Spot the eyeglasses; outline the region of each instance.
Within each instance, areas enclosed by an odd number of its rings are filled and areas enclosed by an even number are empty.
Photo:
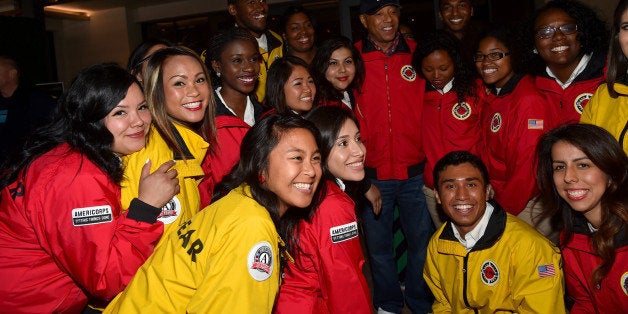
[[[482,62],[486,59],[490,60],[491,61],[498,61],[511,54],[510,52],[504,52],[506,53],[500,52],[493,52],[486,54],[476,53],[473,57],[474,62]]]
[[[570,35],[576,33],[578,30],[577,24],[573,23],[568,23],[570,24],[565,24],[557,27],[555,26],[547,26],[536,30],[536,36],[540,38],[541,39],[546,39],[550,38],[554,36],[557,30],[560,30],[563,35]]]

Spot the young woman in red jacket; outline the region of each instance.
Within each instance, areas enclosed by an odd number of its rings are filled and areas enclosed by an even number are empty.
[[[80,72],[58,105],[58,111],[51,123],[32,134],[21,150],[13,153],[0,169],[0,227],[0,311],[9,313],[80,313],[88,304],[104,305],[125,287],[139,268],[153,251],[163,232],[163,224],[157,220],[162,208],[179,190],[176,170],[167,170],[175,164],[170,160],[149,175],[150,162],[146,162],[141,172],[138,196],[131,201],[129,208],[122,208],[120,184],[124,176],[120,157],[139,151],[144,147],[151,122],[151,116],[138,81],[124,69],[110,64],[90,66]]]
[[[301,221],[288,241],[294,261],[284,264],[283,281],[274,311],[280,313],[372,313],[370,294],[363,272],[364,258],[360,242],[354,201],[349,195],[357,196],[365,193],[356,186],[365,176],[364,167],[365,149],[356,120],[347,108],[333,106],[316,107],[305,117],[314,123],[321,133],[322,144],[319,149],[325,161],[324,168],[327,177],[325,198],[307,220]]]
[[[413,58],[413,66],[427,82],[425,92],[422,115],[422,135],[423,145],[426,156],[426,163],[423,175],[425,184],[423,190],[432,219],[437,229],[444,222],[436,208],[436,201],[434,195],[433,169],[436,162],[451,151],[466,150],[477,155],[481,134],[480,108],[477,90],[481,83],[476,81],[472,70],[467,66],[468,62],[464,58],[464,54],[460,52],[460,41],[450,32],[442,30],[430,33],[423,38],[414,53]]]
[[[628,158],[618,143],[610,133],[597,126],[585,124],[564,125],[551,131],[541,139],[537,148],[538,169],[537,176],[542,199],[545,205],[545,215],[554,219],[562,230],[560,243],[564,262],[564,270],[568,294],[574,304],[569,313],[616,313],[625,312],[628,307]]]
[[[214,35],[210,40],[205,61],[211,72],[216,104],[215,110],[216,140],[212,150],[208,152],[202,164],[206,176],[199,186],[202,209],[210,203],[214,187],[237,163],[240,158],[240,145],[244,136],[260,117],[265,110],[256,98],[255,91],[260,69],[260,56],[256,39],[247,31],[241,28],[234,27]]]

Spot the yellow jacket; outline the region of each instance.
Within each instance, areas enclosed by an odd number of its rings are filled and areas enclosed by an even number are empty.
[[[279,287],[278,234],[267,210],[252,198],[248,186],[240,186],[221,199],[206,208],[166,237],[166,241],[156,248],[155,252],[139,270],[127,288],[110,303],[103,313],[270,313]]]
[[[455,237],[450,222],[443,224],[430,240],[423,275],[435,297],[433,313],[475,313],[515,312],[520,313],[546,313],[550,314],[566,313],[563,299],[564,289],[562,264],[560,251],[546,239],[526,223],[507,213],[494,202],[494,210],[485,233],[469,253]]]
[[[138,196],[141,170],[148,158],[151,162],[151,173],[166,161],[175,160],[174,170],[177,169],[180,188],[180,193],[174,196],[164,207],[158,219],[164,223],[164,235],[160,241],[160,244],[166,236],[172,229],[176,229],[183,222],[188,220],[200,210],[200,199],[198,186],[204,174],[201,165],[209,145],[197,134],[189,129],[174,123],[181,145],[186,147],[190,154],[186,156],[187,160],[175,155],[154,127],[151,128],[145,148],[135,153],[126,156],[122,158],[124,166],[124,178],[121,184],[121,204],[127,209],[132,199]]]
[[[628,125],[628,96],[620,96],[616,98],[611,98],[608,89],[607,84],[602,84],[597,90],[585,107],[581,117],[580,123],[594,124],[603,128],[610,132],[618,141],[621,139],[620,144],[628,155]],[[628,86],[615,82],[614,87],[617,92],[621,94],[628,95]]]
[[[267,76],[267,72],[273,62],[277,59],[283,57],[282,40],[281,36],[276,33],[269,30],[265,32],[268,44],[269,52],[259,47],[259,52],[263,58],[263,62],[260,66],[260,70],[259,75],[258,84],[255,92],[257,99],[260,103],[264,103]]]

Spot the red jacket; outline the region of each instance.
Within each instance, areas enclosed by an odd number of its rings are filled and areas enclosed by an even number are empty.
[[[327,181],[327,195],[309,222],[302,221],[299,227],[299,246],[300,254],[295,255],[295,263],[286,263],[283,280],[275,308],[274,313],[372,313],[372,308],[369,289],[363,274],[364,259],[358,234],[358,228],[353,201],[333,182]]]
[[[33,161],[20,179],[2,190],[0,206],[0,293],[0,312],[15,313],[81,312],[89,299],[109,301],[126,286],[137,270],[151,254],[163,231],[163,224],[156,220],[160,210],[135,199],[126,213],[121,215],[120,189],[105,173],[83,155],[73,150],[66,144],[62,144]]]
[[[199,191],[201,202],[201,210],[210,204],[214,188],[231,170],[238,162],[240,158],[240,146],[243,138],[251,127],[242,119],[232,113],[220,99],[215,94],[216,106],[215,120],[216,126],[216,142],[211,152],[208,152],[202,164],[205,177],[199,185]],[[255,120],[258,121],[263,111],[262,105],[257,102],[253,96],[251,99],[254,109]]]
[[[416,43],[409,41],[400,40],[392,56],[387,56],[380,51],[376,50],[372,42],[366,40],[356,43],[356,47],[361,54],[365,65],[366,77],[360,93],[356,93],[356,103],[354,111],[359,122],[362,137],[368,153],[366,157],[367,175],[378,180],[404,180],[411,176],[421,174],[415,171],[425,160],[421,136],[421,115],[425,86],[425,80],[419,77],[412,66],[412,56]]]
[[[430,188],[434,188],[433,175],[433,169],[436,162],[449,152],[459,150],[466,150],[476,154],[481,135],[480,110],[477,97],[468,97],[463,103],[459,103],[457,93],[453,90],[443,94],[430,87],[426,90],[422,116],[423,134],[423,144],[427,159],[424,174],[425,185]]]
[[[492,92],[486,96],[485,104],[482,110],[482,140],[480,152],[482,159],[486,165],[490,176],[490,182],[495,192],[495,199],[509,213],[516,216],[524,209],[528,201],[538,193],[535,182],[534,159],[535,148],[539,138],[548,130],[547,125],[553,125],[548,117],[546,102],[535,87],[533,78],[528,75],[524,76],[516,75],[501,90],[500,95],[496,95]]]
[[[550,113],[554,122],[554,126],[557,126],[568,123],[579,123],[583,109],[605,78],[605,68],[606,58],[605,53],[599,52],[595,52],[589,61],[583,72],[579,74],[569,86],[564,90],[558,83],[545,72],[535,77],[535,84],[538,89],[546,100],[550,109]]]
[[[581,226],[575,225],[576,232],[571,241],[562,248],[562,253],[565,265],[564,270],[568,294],[574,301],[573,309],[569,310],[571,314],[588,313],[625,313],[628,309],[628,240],[622,230],[615,236],[615,242],[619,244],[614,261],[609,273],[601,282],[600,289],[590,287],[592,271],[601,263],[601,258],[595,253],[591,243],[591,236],[585,225]]]

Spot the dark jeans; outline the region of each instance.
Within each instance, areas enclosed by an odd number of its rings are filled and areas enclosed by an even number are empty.
[[[376,309],[380,307],[386,311],[400,313],[403,306],[404,300],[398,279],[396,263],[393,250],[393,214],[396,204],[398,208],[403,232],[407,241],[407,265],[405,278],[405,299],[408,306],[415,313],[427,313],[431,311],[432,299],[431,293],[422,276],[423,269],[426,257],[427,245],[434,230],[422,190],[423,182],[422,174],[403,180],[371,180],[381,190],[383,203],[380,215],[375,216],[371,208],[366,208],[362,215],[374,286],[373,302]]]

